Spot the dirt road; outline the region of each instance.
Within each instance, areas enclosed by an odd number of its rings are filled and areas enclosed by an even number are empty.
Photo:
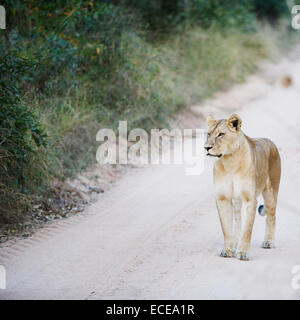
[[[84,214],[54,223],[40,230],[32,237],[9,247],[0,249],[0,264],[5,265],[7,276],[7,288],[0,291],[0,299],[205,299],[300,299],[300,290],[292,289],[292,267],[300,264],[300,207],[299,203],[300,165],[300,61],[283,61],[280,65],[269,67],[263,76],[251,77],[246,84],[238,86],[201,106],[192,108],[194,113],[212,112],[215,116],[228,115],[236,109],[243,119],[243,131],[252,137],[269,137],[279,146],[283,165],[283,173],[277,213],[276,250],[267,250],[260,248],[264,233],[264,217],[256,216],[251,251],[252,260],[248,262],[217,257],[217,252],[222,246],[222,235],[213,195],[212,172],[213,160],[206,159],[204,173],[199,176],[186,176],[184,165],[155,166],[133,170],[95,203]],[[280,83],[279,78],[287,73],[293,77],[292,87],[285,88]]]

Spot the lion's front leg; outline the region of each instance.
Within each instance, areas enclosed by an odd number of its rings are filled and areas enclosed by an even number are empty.
[[[234,220],[235,221],[234,225],[234,248],[237,249],[238,243],[240,238],[241,226],[241,206],[242,204],[240,199],[235,199],[233,202]]]
[[[250,246],[252,231],[256,212],[256,208],[257,204],[256,198],[247,198],[242,200],[242,206],[241,210],[242,216],[240,237],[237,248],[236,253],[236,257],[241,260],[250,260],[248,254]]]
[[[226,198],[226,197],[222,195],[217,197],[217,207],[221,223],[221,225],[224,237],[224,247],[220,253],[221,258],[222,257],[234,257],[233,238],[232,234],[233,228],[233,216],[232,199]]]

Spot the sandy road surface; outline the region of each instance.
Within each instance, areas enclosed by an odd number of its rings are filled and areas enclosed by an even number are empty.
[[[285,61],[279,66],[273,66],[263,79],[254,76],[244,85],[235,87],[229,92],[204,106],[201,110],[211,111],[217,116],[223,114],[228,115],[236,108],[243,119],[243,131],[253,137],[269,137],[279,146],[283,164],[283,173],[277,213],[276,250],[267,250],[260,248],[264,233],[264,218],[257,215],[254,227],[251,252],[252,260],[248,262],[217,257],[217,252],[222,246],[222,235],[213,195],[212,172],[212,160],[206,160],[204,173],[199,176],[186,176],[184,166],[155,166],[134,170],[89,208],[85,214],[54,223],[38,231],[32,238],[19,242],[13,246],[0,249],[0,263],[6,267],[7,277],[7,290],[0,290],[0,299],[164,299],[262,299],[285,298],[300,299],[300,290],[292,289],[292,267],[300,264],[300,167],[300,63],[296,61],[290,62]],[[294,84],[289,88],[283,88],[274,77],[286,71],[293,76]]]

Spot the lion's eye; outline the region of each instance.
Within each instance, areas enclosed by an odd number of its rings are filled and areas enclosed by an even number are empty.
[[[225,133],[219,133],[217,137],[220,137],[225,135]]]
[[[210,133],[207,133],[207,136],[210,136]]]

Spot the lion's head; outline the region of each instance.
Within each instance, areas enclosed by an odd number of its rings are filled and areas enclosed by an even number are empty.
[[[207,139],[204,147],[207,151],[207,155],[220,158],[221,157],[228,154],[232,154],[235,150],[236,151],[240,144],[239,136],[240,136],[242,120],[238,115],[234,114],[229,117],[228,119],[216,120],[211,116],[207,117],[208,130]]]

